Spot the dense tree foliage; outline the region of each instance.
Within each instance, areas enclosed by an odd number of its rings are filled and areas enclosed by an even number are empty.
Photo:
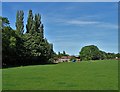
[[[32,34],[34,30],[34,22],[33,17],[34,19],[32,11],[33,10],[29,10],[28,19],[27,20],[26,29],[26,33],[31,33]]]
[[[2,17],[0,15],[0,25],[1,27],[8,26],[10,24],[8,18]]]
[[[120,53],[118,53],[117,52],[116,57],[120,58]]]
[[[22,50],[21,46],[22,44],[21,39],[15,32],[17,31],[15,31],[9,26],[4,26],[2,29],[2,53],[3,65],[7,65],[12,66],[13,65],[20,64],[17,62],[20,62],[16,60],[19,59],[19,56],[22,55],[21,50]]]
[[[63,56],[68,56],[70,55],[65,52],[65,51],[61,52],[63,53],[59,52],[58,53],[56,56],[56,57],[61,58]]]
[[[88,46],[86,46],[82,48],[80,54],[81,60],[95,60],[100,59],[100,54],[99,50],[96,46],[92,45]]]
[[[82,48],[80,52],[80,56],[81,60],[97,60],[110,59],[115,59],[117,57],[116,54],[112,53],[107,53],[98,49],[98,47],[93,45],[88,45],[90,46],[86,46]]]
[[[24,13],[21,9],[21,11],[17,11],[16,18],[16,29],[19,34],[23,34],[24,30],[24,23],[23,18],[24,20]]]
[[[53,61],[54,52],[53,49],[53,45],[48,42],[46,38],[44,38],[44,33],[43,24],[41,22],[41,18],[40,14],[35,14],[35,18],[34,15],[33,17],[32,10],[29,10],[28,21],[27,19],[26,29],[26,33],[24,33],[24,20],[23,22],[24,16],[24,12],[22,11],[17,11],[16,17],[16,21],[15,26],[16,24],[16,30],[13,30],[9,25],[9,20],[6,18],[2,18],[2,17],[0,18],[5,20],[1,22],[3,26],[2,29],[2,40],[3,42],[2,47],[3,47],[2,51],[3,55],[2,54],[3,62],[3,67],[16,66],[26,65],[35,64],[41,64],[52,63]]]

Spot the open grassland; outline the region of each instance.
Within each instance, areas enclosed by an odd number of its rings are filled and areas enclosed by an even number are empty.
[[[118,61],[116,60],[101,60],[103,61],[98,61],[82,62],[78,62],[72,63],[74,62],[66,63],[62,63],[50,65],[42,65],[30,66],[18,67],[5,69],[1,70],[3,71],[3,90],[44,90],[117,90],[118,88]]]

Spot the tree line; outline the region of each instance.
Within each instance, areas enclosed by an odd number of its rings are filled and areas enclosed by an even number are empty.
[[[114,54],[116,53],[107,53],[103,51],[99,50],[100,49],[96,46],[94,45],[91,45],[83,47],[79,53],[81,61],[82,60],[98,60],[111,59],[115,59],[117,58],[115,57],[120,58],[120,53]]]
[[[33,16],[32,10],[29,10],[27,19],[27,23],[28,24],[24,25],[24,12],[22,10],[18,10],[16,14],[16,23],[15,21],[16,30],[12,29],[10,26],[10,24],[8,18],[4,17],[0,17],[0,19],[2,22],[2,27],[0,28],[2,31],[2,66],[5,67],[17,66],[26,65],[41,64],[52,63],[53,59],[53,58],[55,54],[53,50],[53,44],[49,43],[45,37],[44,36],[44,26],[41,21],[41,15],[39,13],[34,15]],[[24,27],[26,27],[26,31],[25,33]]]

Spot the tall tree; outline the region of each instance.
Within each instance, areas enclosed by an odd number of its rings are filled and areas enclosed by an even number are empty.
[[[44,27],[42,23],[40,26],[40,29],[41,37],[44,38]]]
[[[61,55],[60,51],[59,53],[58,51],[58,55]]]
[[[67,52],[63,51],[63,55],[66,55],[66,53]]]
[[[41,19],[41,16],[38,14],[40,13],[36,14],[35,15],[34,24],[34,28],[36,32],[40,32]]]
[[[34,27],[36,32],[40,33],[40,34],[41,39],[44,39],[44,27],[42,23],[41,22],[41,17],[39,13],[34,15],[36,16],[35,17],[34,24],[35,22]]]
[[[32,11],[33,10],[29,10],[27,22],[26,27],[26,33],[33,33],[34,29],[34,22],[33,17],[34,19]]]
[[[15,26],[16,24],[16,29],[19,34],[23,34],[24,30],[24,20],[23,22],[24,17],[24,13],[21,9],[20,11],[17,11],[16,18],[16,22]]]
[[[41,16],[39,14],[35,14],[35,17],[33,18],[32,10],[30,10],[29,13],[26,27],[27,29],[27,33],[26,33],[21,36],[18,34],[23,32],[23,15],[24,15],[23,11],[17,11],[16,18],[16,29],[18,30],[17,32],[19,33],[16,34],[16,31],[12,29],[9,25],[9,20],[5,19],[4,20],[4,26],[2,30],[2,37],[3,45],[2,43],[3,49],[2,48],[3,55],[3,62],[5,66],[17,65],[17,66],[21,65],[38,64],[45,63],[49,63],[53,62],[53,57],[55,54],[53,50],[53,44],[51,44],[46,40],[48,39],[44,38],[44,32],[43,34],[44,28],[42,23],[41,25]],[[7,25],[9,26],[6,26]],[[35,34],[32,34],[33,33]]]

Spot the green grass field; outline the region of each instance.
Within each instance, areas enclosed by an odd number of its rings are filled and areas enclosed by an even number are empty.
[[[80,62],[72,63],[74,62],[68,63],[62,63],[50,65],[42,65],[30,66],[18,67],[5,69],[1,70],[3,71],[3,90],[44,90],[117,90],[118,88],[118,61],[116,60],[105,60],[107,61],[102,61]]]

